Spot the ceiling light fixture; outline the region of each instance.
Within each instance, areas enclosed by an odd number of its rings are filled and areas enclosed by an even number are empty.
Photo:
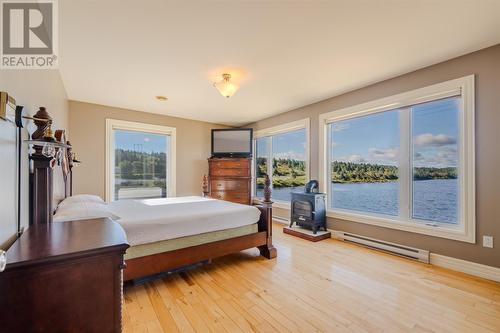
[[[168,99],[167,97],[163,96],[159,95],[161,96],[156,96],[156,99],[160,101],[167,101]]]
[[[235,84],[230,81],[231,79],[231,74],[225,73],[223,74],[222,75],[222,81],[217,82],[213,83],[213,85],[224,97],[228,98],[234,95],[238,89],[238,85]]]

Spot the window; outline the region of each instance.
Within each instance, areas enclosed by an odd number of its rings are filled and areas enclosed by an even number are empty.
[[[264,186],[265,176],[267,173],[267,169],[269,161],[268,156],[268,140],[267,136],[262,138],[257,138],[255,146],[256,147],[255,152],[255,174],[256,186],[255,195],[258,197],[264,197]]]
[[[473,76],[470,76],[338,111],[320,116],[320,127],[324,141],[321,165],[322,185],[328,196],[328,214],[333,217],[470,242],[475,242],[474,189],[474,129]]]
[[[331,172],[330,195],[332,208],[370,213],[384,214],[397,216],[399,209],[399,197],[400,187],[398,182],[399,166],[397,157],[400,143],[399,110],[393,110],[335,122],[330,124],[329,129],[331,136]]]
[[[116,120],[107,119],[107,143],[106,162],[107,166],[106,201],[112,201],[126,199],[159,198],[171,196],[175,196],[175,128]]]
[[[412,166],[412,218],[439,223],[458,224],[459,175],[459,154],[458,147],[459,131],[460,97],[456,96],[414,106],[411,110],[412,142],[413,157]]]
[[[300,189],[302,190],[308,178],[308,168],[309,152],[308,145],[309,119],[305,119],[299,121],[268,129],[256,132],[255,146],[254,173],[255,184],[254,189],[254,195],[258,197],[263,197],[264,177],[267,172],[271,180],[272,195],[273,201],[282,202],[289,202],[291,197],[291,192]]]

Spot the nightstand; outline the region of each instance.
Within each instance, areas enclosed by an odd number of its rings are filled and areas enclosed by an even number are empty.
[[[129,246],[124,232],[119,223],[106,219],[87,220],[42,224],[30,227],[24,233],[7,251],[7,265],[5,271],[0,274],[0,332],[121,332],[122,284],[122,270],[124,266],[123,255]]]

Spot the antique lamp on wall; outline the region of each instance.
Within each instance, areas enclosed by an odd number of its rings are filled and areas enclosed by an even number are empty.
[[[65,142],[64,136],[60,137],[57,141],[51,127],[52,123],[52,119],[44,107],[41,107],[33,117],[29,116],[19,115],[17,116],[26,120],[32,120],[37,127],[35,131],[31,136],[31,140],[26,140],[25,142],[33,146],[35,150],[35,154],[40,154],[48,158],[54,158],[54,156],[59,163],[63,153],[57,153],[68,147],[68,146]]]

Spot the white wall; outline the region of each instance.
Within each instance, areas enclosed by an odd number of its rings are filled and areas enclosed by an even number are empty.
[[[0,91],[4,91],[16,99],[16,104],[24,106],[25,114],[33,115],[40,106],[44,106],[53,118],[53,129],[68,129],[68,103],[65,89],[58,70],[0,70]],[[11,176],[1,177],[0,210],[0,249],[5,248],[16,232],[16,223],[13,211],[16,206],[16,185]],[[16,158],[16,146],[15,126],[0,119],[0,174],[15,176],[15,164],[11,162]],[[27,153],[24,153],[23,170],[23,202],[22,225],[28,226],[28,184]],[[34,128],[30,126],[28,130]]]

